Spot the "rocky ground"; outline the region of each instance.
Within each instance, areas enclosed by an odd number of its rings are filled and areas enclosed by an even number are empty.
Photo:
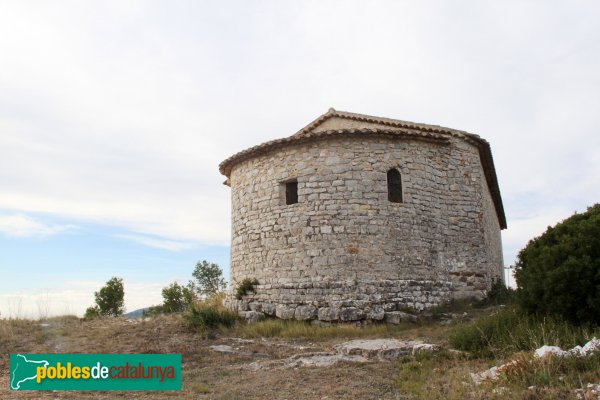
[[[325,336],[314,330],[305,337],[263,337],[243,329],[204,335],[189,330],[178,315],[145,320],[114,319],[87,321],[66,317],[41,321],[0,321],[0,399],[50,398],[55,399],[113,398],[256,399],[340,399],[499,398],[507,398],[507,389],[484,384],[476,385],[469,374],[488,369],[494,362],[474,359],[450,350],[446,341],[446,323],[410,324],[391,327],[345,329],[335,336],[330,326]],[[178,392],[20,392],[8,390],[8,353],[182,353],[183,390]],[[560,398],[539,396],[532,389],[530,397],[520,394],[515,398]]]
[[[44,323],[24,321],[11,327],[10,340],[5,332],[0,363],[0,399],[21,399],[32,398],[32,392],[8,391],[8,353],[24,352],[33,353],[61,352],[102,353],[130,352],[143,353],[182,353],[183,392],[35,392],[35,398],[131,398],[242,399],[357,398],[397,398],[394,382],[395,363],[377,361],[363,355],[348,354],[346,349],[333,349],[340,340],[330,340],[315,342],[298,339],[247,339],[232,337],[205,338],[187,329],[178,317],[166,317],[148,321],[132,320],[80,321],[76,319],[55,319]]]

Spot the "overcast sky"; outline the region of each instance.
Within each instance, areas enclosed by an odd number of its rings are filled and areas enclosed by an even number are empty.
[[[513,264],[518,250],[546,228],[600,200],[600,135],[597,121],[600,105],[600,3],[572,1],[212,1],[36,1],[0,1],[0,315],[79,314],[93,302],[93,292],[112,276],[124,277],[128,310],[161,302],[160,289],[172,280],[188,281],[196,261],[206,259],[219,263],[229,273],[230,195],[217,164],[239,150],[293,133],[329,108],[446,126],[479,134],[491,144],[508,223],[503,235],[505,265]]]

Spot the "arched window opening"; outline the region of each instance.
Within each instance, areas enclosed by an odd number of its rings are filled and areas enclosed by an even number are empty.
[[[402,203],[403,201],[402,194],[402,190],[401,173],[396,169],[394,168],[387,172],[388,197],[388,201],[395,203]]]

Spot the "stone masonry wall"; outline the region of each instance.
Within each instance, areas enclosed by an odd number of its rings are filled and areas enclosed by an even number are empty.
[[[422,310],[462,297],[482,297],[502,271],[502,257],[499,224],[486,183],[477,148],[459,137],[449,137],[449,144],[363,135],[358,141],[356,137],[332,137],[313,142],[289,146],[237,163],[231,171],[232,209],[231,282],[233,291],[244,278],[258,279],[257,291],[236,302],[230,293],[229,304],[240,311],[256,311],[282,318],[315,319],[328,321],[393,318],[396,313],[406,308]],[[387,170],[397,168],[402,174],[403,203],[390,203],[387,198]],[[284,183],[293,179],[298,181],[298,204],[285,205]]]

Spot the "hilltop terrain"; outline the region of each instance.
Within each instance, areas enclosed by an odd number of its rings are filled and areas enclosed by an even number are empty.
[[[496,312],[498,306],[485,309],[470,309],[454,313],[440,313],[423,322],[408,322],[397,325],[366,325],[314,326],[298,322],[264,321],[254,325],[238,324],[232,328],[200,333],[188,328],[180,314],[141,319],[108,318],[83,321],[75,317],[58,317],[43,321],[11,320],[0,321],[0,397],[4,399],[31,399],[32,392],[10,392],[8,380],[8,353],[182,353],[183,392],[35,392],[35,398],[70,399],[94,398],[277,399],[377,399],[466,398],[480,399],[505,398],[511,393],[517,398],[577,398],[573,388],[538,385],[530,389],[520,384],[486,382],[477,386],[470,375],[504,363],[510,359],[476,357],[450,349],[448,337],[450,331],[474,318]],[[404,355],[397,358],[373,357],[358,361],[351,357],[341,357],[330,365],[331,357],[322,354],[334,354],[341,343],[358,338],[395,338],[405,340],[415,340],[434,345],[438,351]],[[596,371],[595,378],[600,381],[600,373]]]

